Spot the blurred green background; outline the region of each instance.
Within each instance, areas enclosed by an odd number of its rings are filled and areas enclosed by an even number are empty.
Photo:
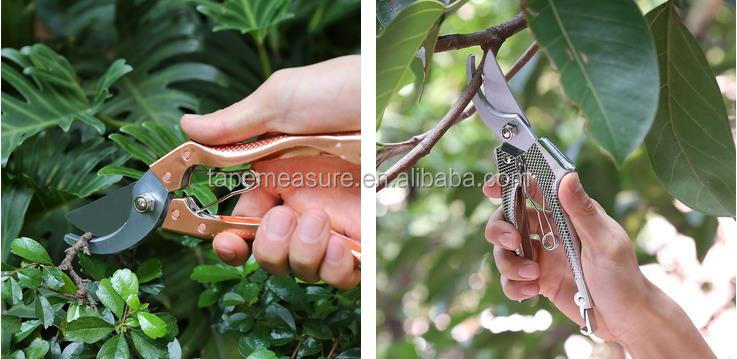
[[[466,357],[495,358],[536,357],[624,357],[619,347],[579,335],[577,326],[557,311],[544,297],[519,303],[504,297],[483,231],[486,221],[499,204],[484,198],[479,188],[388,188],[377,194],[377,352],[380,357]],[[735,274],[722,268],[733,268],[728,254],[737,251],[735,220],[709,217],[693,211],[675,201],[657,182],[643,147],[637,150],[620,168],[586,136],[586,121],[563,95],[557,75],[540,52],[509,83],[539,136],[548,136],[575,161],[585,188],[631,235],[643,273],[682,305],[719,357],[733,357],[730,337],[737,329],[737,314],[734,308]],[[431,129],[448,110],[465,86],[465,58],[470,54],[481,55],[479,47],[435,54],[421,101],[410,84],[391,100],[377,138],[380,143],[399,142]],[[713,69],[727,104],[733,134],[735,125],[735,22],[734,1],[684,1],[682,18],[701,44]],[[500,142],[475,115],[450,129],[434,148],[417,166],[428,172],[473,172],[477,178],[496,170],[491,150]],[[505,21],[520,11],[518,1],[471,0],[444,21],[439,34],[475,32]],[[527,29],[507,40],[497,55],[502,69],[507,70],[534,40]],[[637,0],[644,14],[664,1]],[[399,156],[379,166],[379,172],[386,170]]]

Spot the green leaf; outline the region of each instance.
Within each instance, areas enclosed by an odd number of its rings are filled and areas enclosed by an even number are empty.
[[[89,256],[83,253],[78,253],[77,257],[83,271],[94,279],[99,281],[106,277],[107,272],[107,268],[106,264],[100,257],[96,256]]]
[[[101,347],[97,355],[96,359],[116,359],[131,358],[128,345],[125,338],[124,334],[119,334],[108,339]]]
[[[42,280],[42,272],[39,268],[29,267],[24,269],[23,269],[18,272],[18,280],[21,286],[27,288],[31,288],[35,289],[41,284]]]
[[[376,49],[378,54],[391,54],[391,56],[377,56],[376,73],[376,82],[377,129],[380,125],[381,119],[390,99],[399,89],[400,82],[409,69],[412,61],[423,42],[444,10],[444,6],[439,2],[432,0],[420,0],[405,8],[384,30],[377,38]]]
[[[293,277],[287,276],[271,276],[266,282],[266,287],[275,293],[282,299],[291,304],[300,306],[304,308],[305,304],[304,298],[305,294],[305,290],[298,285]]]
[[[12,241],[11,246],[11,253],[12,253],[34,263],[40,263],[50,265],[54,265],[49,255],[43,247],[43,246],[34,240],[26,237],[21,237]]]
[[[636,3],[631,0],[593,1],[582,2],[574,0],[553,1],[549,0],[530,0],[525,11],[529,26],[538,42],[560,72],[562,86],[566,94],[581,110],[589,120],[588,130],[594,140],[613,156],[620,164],[642,142],[653,121],[657,107],[659,83],[655,47],[646,23]]]
[[[270,342],[275,346],[280,346],[288,343],[294,340],[296,337],[295,333],[287,329],[279,328],[274,328],[270,333]]]
[[[3,314],[0,320],[0,327],[1,329],[0,333],[2,336],[2,353],[7,353],[10,349],[12,339],[14,334],[20,331],[21,325],[20,318],[16,316],[7,315]]]
[[[42,324],[45,329],[49,327],[53,324],[54,316],[56,311],[49,302],[47,298],[41,295],[37,295],[35,301],[35,313],[38,319],[40,319]]]
[[[10,251],[11,239],[17,238],[23,225],[25,215],[32,198],[33,194],[32,190],[23,186],[12,184],[5,180],[2,185],[2,192],[1,203],[2,213],[14,213],[14,216],[2,216],[2,230],[1,234],[3,239],[2,244],[2,261],[5,262]]]
[[[22,289],[18,282],[13,278],[11,277],[9,281],[10,281],[11,296],[11,304],[16,304],[22,301],[23,297]]]
[[[246,301],[242,296],[236,293],[230,292],[229,292],[222,296],[222,305],[225,306],[230,306],[239,305],[245,303]]]
[[[171,340],[175,338],[179,333],[179,329],[176,317],[168,313],[155,313],[156,316],[163,320],[166,324],[166,334],[163,338],[167,340]]]
[[[155,258],[150,258],[142,263],[137,270],[136,273],[139,283],[145,283],[153,280],[162,276],[162,271],[161,269],[162,265],[160,260]]]
[[[96,88],[96,95],[93,104],[93,108],[99,109],[105,101],[112,96],[109,91],[109,88],[119,79],[124,75],[132,71],[132,67],[126,64],[124,59],[119,59],[114,61],[98,81]]]
[[[106,279],[101,280],[96,293],[97,296],[104,306],[111,310],[118,318],[122,318],[124,311],[125,303],[122,298],[114,288],[112,284],[111,280],[106,278]]]
[[[140,356],[144,358],[152,358],[150,359],[159,358],[165,358],[167,354],[167,351],[165,347],[157,342],[152,340],[145,335],[141,331],[137,330],[130,330],[130,336],[134,347]]]
[[[2,65],[3,78],[21,94],[20,98],[2,92],[2,163],[4,167],[10,155],[23,141],[49,127],[58,126],[67,132],[73,121],[78,120],[92,126],[100,133],[104,132],[104,124],[99,120],[95,116],[108,94],[107,87],[100,86],[95,96],[97,104],[93,106],[78,80],[74,70],[69,62],[44,44],[34,44],[36,45],[23,47],[20,51],[8,48],[2,50],[2,57],[11,61],[22,68],[23,76],[14,66],[4,63]],[[108,79],[101,79],[103,85],[109,85],[123,74],[113,69],[112,73],[106,75]],[[122,67],[117,61],[117,68]]]
[[[320,320],[311,320],[305,321],[303,329],[304,333],[305,334],[318,339],[329,340],[333,338],[333,334],[331,330],[329,325],[325,322]]]
[[[222,3],[210,0],[194,0],[198,5],[196,10],[210,18],[217,24],[212,31],[229,30],[239,30],[242,34],[251,33],[258,43],[263,43],[269,29],[274,26],[294,16],[289,10],[290,0],[251,0],[247,1],[231,0],[226,0]]]
[[[297,353],[297,357],[304,357],[316,354],[320,352],[322,348],[322,344],[316,339],[311,337],[307,337],[302,343]]]
[[[20,330],[14,334],[14,338],[16,342],[20,342],[33,332],[41,325],[41,320],[29,320],[21,323]]]
[[[195,267],[190,277],[191,279],[202,283],[227,281],[226,280],[240,279],[242,275],[240,271],[235,267],[223,265],[200,265]]]
[[[340,353],[336,358],[337,359],[359,359],[361,356],[361,352],[360,348],[352,348],[347,350]]]
[[[215,287],[211,287],[200,293],[199,298],[198,296],[197,306],[200,308],[208,307],[216,303],[219,297],[219,293]]]
[[[137,296],[138,294],[138,281],[136,275],[128,269],[117,269],[113,274],[111,280],[111,284],[115,291],[119,294],[121,298],[127,298],[132,295]]]
[[[105,104],[101,114],[116,119],[124,119],[131,124],[146,121],[157,121],[171,126],[176,123],[185,111],[198,111],[200,100],[196,94],[176,89],[173,85],[188,81],[201,81],[225,86],[229,81],[217,68],[203,63],[185,62],[188,55],[201,50],[203,46],[197,26],[192,23],[182,22],[180,14],[184,9],[171,6],[169,11],[159,7],[159,11],[147,13],[148,16],[134,15],[133,20],[120,18],[126,16],[124,12],[118,13],[119,21],[131,22],[130,31],[126,32],[127,38],[116,50],[117,55],[125,57],[133,68],[131,72],[112,85],[117,94]]]
[[[656,44],[661,76],[660,100],[655,122],[645,141],[649,159],[657,178],[669,193],[691,208],[713,216],[735,217],[735,148],[730,125],[721,92],[702,49],[679,17],[671,1],[654,9],[647,15]]]
[[[131,309],[136,310],[140,309],[141,307],[141,303],[139,297],[136,295],[129,295],[126,299],[126,303]]]
[[[25,355],[26,359],[39,359],[44,357],[49,350],[49,343],[41,338],[35,338],[31,343],[25,350]]]
[[[166,334],[167,330],[167,325],[162,319],[155,315],[150,313],[144,312],[138,312],[137,317],[141,328],[146,335],[151,338],[154,339],[162,337]]]
[[[62,288],[65,284],[64,274],[60,270],[55,267],[50,267],[46,266],[42,269],[43,275],[43,280],[45,285],[50,288],[54,289],[58,289]]]
[[[59,129],[49,129],[27,141],[14,152],[14,160],[10,162],[4,170],[15,175],[23,185],[34,190],[34,202],[42,203],[45,211],[52,207],[62,207],[68,203],[102,190],[119,181],[121,176],[101,177],[96,175],[96,168],[105,162],[121,164],[127,157],[121,156],[113,145],[105,142],[102,137],[95,136],[86,140],[76,140],[72,136],[64,135]]]
[[[181,359],[182,355],[182,350],[181,346],[179,342],[175,337],[172,341],[167,344],[168,359]]]
[[[259,300],[258,296],[260,291],[260,287],[258,283],[246,282],[244,281],[233,287],[233,291],[237,293],[250,305],[254,304]]]
[[[265,350],[269,348],[271,344],[268,334],[262,327],[258,327],[246,336],[240,338],[238,342],[238,350],[242,357],[248,357],[252,353],[259,350]]]
[[[276,354],[272,351],[265,349],[261,349],[253,352],[247,356],[247,359],[276,359],[278,358]]]
[[[288,309],[281,305],[275,302],[270,303],[265,311],[265,316],[268,321],[271,322],[277,326],[289,328],[293,331],[296,331],[296,326],[294,318],[292,314]]]
[[[94,343],[102,339],[112,332],[115,327],[98,317],[81,317],[68,323],[66,327],[65,336],[65,340],[83,342],[89,344]]]
[[[75,303],[71,304],[67,310],[66,321],[70,322],[77,319],[81,317],[92,316],[99,317],[99,314],[95,308],[90,307],[86,305],[82,305]]]

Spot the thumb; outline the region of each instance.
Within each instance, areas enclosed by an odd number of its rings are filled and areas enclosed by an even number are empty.
[[[581,184],[578,174],[574,172],[566,175],[561,181],[559,188],[559,200],[564,210],[568,215],[572,224],[575,229],[578,236],[583,242],[594,240],[605,230],[610,227],[610,219],[601,206],[586,193]]]
[[[201,115],[186,114],[180,120],[181,129],[193,140],[200,143],[212,145],[228,144],[242,141],[269,131],[269,122],[274,116],[266,100],[263,89],[259,88],[248,97],[225,108],[209,114]]]

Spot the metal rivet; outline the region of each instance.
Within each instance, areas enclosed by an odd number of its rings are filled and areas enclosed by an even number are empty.
[[[163,175],[162,179],[166,182],[170,182],[171,180],[171,172],[167,172]]]
[[[187,161],[191,158],[191,152],[189,151],[185,151],[183,154],[183,158],[186,162]]]
[[[134,201],[134,208],[140,213],[149,212],[154,209],[155,201],[154,197],[149,193],[144,193],[137,196]]]
[[[506,139],[510,139],[515,136],[518,132],[516,126],[510,123],[507,123],[502,127],[501,132],[503,138]]]
[[[200,233],[204,233],[206,229],[206,225],[204,223],[200,223],[198,227],[199,228],[197,228]]]
[[[178,209],[174,209],[176,210],[173,210],[171,216],[173,220],[178,220],[180,216],[180,211]]]

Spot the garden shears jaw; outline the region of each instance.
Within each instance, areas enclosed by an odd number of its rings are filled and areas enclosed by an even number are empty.
[[[215,215],[203,210],[192,197],[176,197],[175,192],[188,187],[193,170],[197,166],[220,168],[232,167],[270,159],[320,155],[336,157],[355,164],[360,164],[360,132],[323,135],[305,135],[299,136],[279,135],[267,137],[251,142],[220,146],[207,146],[191,141],[185,142],[152,164],[147,172],[137,181],[67,214],[67,220],[83,231],[92,233],[93,237],[88,243],[91,253],[112,254],[134,247],[159,227],[165,230],[198,238],[211,240],[219,233],[224,231],[233,232],[248,240],[254,238],[262,218]],[[332,231],[331,235],[344,239],[360,267],[361,246],[359,242]],[[64,241],[71,245],[79,241],[80,235],[67,234]]]
[[[536,258],[527,220],[527,201],[531,204],[537,215],[537,221],[541,232],[540,243],[541,247],[547,250],[554,250],[562,243],[578,291],[572,299],[579,308],[582,322],[581,332],[586,335],[594,333],[597,327],[594,312],[594,303],[585,280],[581,260],[581,243],[567,215],[563,210],[558,199],[558,190],[561,180],[566,174],[575,170],[573,163],[547,138],[537,138],[529,121],[514,97],[492,51],[488,49],[483,66],[483,77],[482,88],[477,91],[472,99],[475,108],[481,118],[503,142],[494,152],[499,174],[497,184],[501,187],[502,209],[504,220],[516,226],[521,234],[521,246],[515,253],[532,260]],[[471,84],[475,71],[475,57],[470,55],[467,62],[467,82]],[[540,195],[540,205],[530,194],[530,186],[538,186]]]

